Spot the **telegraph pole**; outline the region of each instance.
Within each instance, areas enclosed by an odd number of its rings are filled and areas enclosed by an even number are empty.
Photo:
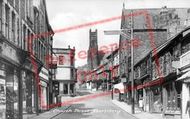
[[[133,40],[133,26],[134,28],[133,23],[134,25],[133,20],[133,11],[131,11],[131,41],[130,39],[131,43],[130,41],[131,51],[131,71],[132,81],[131,85],[132,97],[132,105],[131,110],[132,108],[132,114],[136,113],[135,112],[134,96],[134,55]]]
[[[111,73],[111,95],[112,101],[114,97],[113,94],[114,93],[113,86],[113,64],[114,58],[113,54],[114,50],[112,48],[111,57],[111,66],[112,64],[110,75]]]
[[[134,92],[134,45],[133,47],[134,43],[133,45],[134,41],[133,43],[134,36],[134,32],[165,32],[168,30],[164,29],[134,29],[134,21],[133,16],[133,12],[131,9],[131,19],[130,17],[131,21],[130,19],[131,23],[131,27],[128,29],[112,30],[108,31],[104,31],[104,34],[107,35],[121,35],[127,39],[128,39],[132,42],[130,44],[131,50],[131,78],[130,76],[131,80],[131,90],[132,94],[131,99],[132,104],[131,109],[132,114],[136,113],[135,112],[135,108],[134,97],[135,97]],[[122,32],[125,31],[130,31],[130,36],[128,33]]]

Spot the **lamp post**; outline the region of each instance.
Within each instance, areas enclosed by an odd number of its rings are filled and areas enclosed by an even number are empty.
[[[133,41],[132,42],[133,38],[133,31],[134,33],[133,24],[133,16],[131,11],[131,29],[123,29],[119,30],[105,31],[104,32],[105,35],[121,35],[127,39],[130,39],[131,43],[130,41],[131,45],[130,44],[131,48],[131,70],[132,78],[131,82],[132,81],[131,85],[132,97],[132,105],[131,110],[133,111],[131,111],[133,115],[135,112],[134,97],[134,57],[133,53],[134,55]],[[129,34],[124,33],[124,31],[130,31],[130,36],[129,38]]]

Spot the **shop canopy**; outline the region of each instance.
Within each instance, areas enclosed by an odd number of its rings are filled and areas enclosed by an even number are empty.
[[[117,89],[121,92],[119,93],[124,93],[124,84],[123,83],[119,83],[114,85],[114,89]]]

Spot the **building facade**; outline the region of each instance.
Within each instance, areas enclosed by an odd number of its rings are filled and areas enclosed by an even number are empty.
[[[0,51],[0,55],[1,89],[1,94],[2,100],[0,104],[0,118],[7,119],[21,119],[27,117],[31,114],[37,114],[43,109],[47,109],[49,103],[48,98],[48,87],[41,90],[41,86],[37,85],[41,82],[42,76],[44,79],[44,86],[47,86],[49,81],[48,76],[49,73],[48,62],[45,58],[47,55],[51,54],[52,38],[53,32],[49,24],[47,15],[46,8],[45,0],[37,0],[39,1],[31,0],[30,1],[22,0],[18,1],[14,0],[1,0],[0,3]],[[35,18],[35,12],[40,10],[44,11],[37,15],[42,18],[37,22]],[[51,32],[51,35],[43,36],[38,35],[45,32]],[[41,25],[40,29],[37,23]],[[41,74],[41,79],[39,78],[39,74]],[[46,102],[41,103],[43,99]],[[42,67],[43,67],[43,71],[41,72]],[[39,37],[33,37],[37,35]],[[35,3],[37,3],[37,7]]]
[[[143,97],[144,107],[144,111],[162,113],[165,115],[173,115],[177,118],[180,118],[181,114],[184,113],[184,108],[185,104],[182,104],[182,94],[181,96],[182,88],[182,82],[176,81],[178,77],[177,73],[178,69],[175,68],[171,65],[175,62],[179,61],[179,56],[183,54],[189,48],[184,44],[188,44],[184,37],[188,36],[186,31],[186,35],[182,35],[185,30],[189,25],[189,9],[180,9],[168,8],[164,7],[161,9],[146,9],[148,16],[153,20],[152,24],[153,28],[151,33],[154,38],[150,39],[150,32],[145,31],[149,25],[147,24],[146,20],[143,15],[131,18],[123,17],[121,23],[121,29],[129,29],[133,27],[134,38],[140,41],[137,48],[134,43],[134,52],[134,89],[131,89],[131,83],[132,79],[131,72],[131,51],[130,47],[126,49],[128,41],[122,36],[120,36],[120,66],[121,78],[122,82],[125,82],[126,96],[127,101],[131,103],[131,90],[134,90],[134,96],[135,104],[139,105],[138,104],[139,99]],[[123,9],[122,16],[141,11],[143,9],[137,10],[133,10]],[[131,34],[126,32],[129,36]],[[151,44],[152,41],[155,44]]]
[[[75,59],[75,48],[71,49],[70,46],[66,49],[62,48],[54,48],[53,50],[56,56],[58,57],[57,62],[56,77],[57,78],[53,81],[55,85],[58,85],[59,89],[59,91],[56,96],[55,94],[54,101],[55,102],[59,101],[63,102],[64,100],[63,101],[62,97],[67,96],[74,96],[76,93],[75,83],[77,82],[76,76]]]

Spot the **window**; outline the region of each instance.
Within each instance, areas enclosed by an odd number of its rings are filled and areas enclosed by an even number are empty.
[[[15,0],[17,1],[14,0],[15,6],[16,11],[17,9],[17,13],[19,10],[19,4],[20,0]]]
[[[131,57],[128,57],[128,68],[131,69]]]
[[[14,41],[16,41],[15,37],[16,39],[15,34],[15,25],[16,21],[15,14],[16,13],[12,12],[12,32],[11,30],[12,34],[11,32],[12,38],[12,40],[15,44],[16,42]]]
[[[26,27],[27,26],[23,25],[22,30],[22,49],[25,49],[25,43],[26,45],[25,41],[26,42],[25,38],[26,34]]]
[[[0,0],[0,33],[2,30],[2,15],[3,7],[2,9],[3,5],[2,7],[3,0]]]
[[[27,32],[27,36],[25,37],[26,39],[26,46],[28,51],[31,52],[31,48],[32,50],[31,45],[32,47],[30,36],[30,30],[28,28]]]
[[[19,38],[20,34],[19,21],[18,17],[17,20],[17,39],[16,37],[17,44],[20,48],[21,47],[20,36]]]
[[[59,58],[59,65],[64,65],[64,63],[65,57],[62,55],[60,55]]]
[[[26,11],[26,15],[30,20],[31,18],[31,13],[32,5],[31,7],[32,3],[31,4],[32,0],[26,0],[25,5],[26,9],[25,7]]]
[[[6,38],[10,39],[9,38],[9,24],[10,16],[9,18],[10,13],[9,12],[10,10],[8,6],[6,4],[5,9],[5,16],[6,14],[5,21],[5,34]]]

